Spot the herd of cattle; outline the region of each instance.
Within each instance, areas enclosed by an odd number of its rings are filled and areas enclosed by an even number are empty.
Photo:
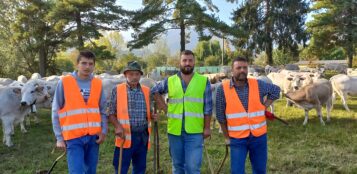
[[[255,78],[278,85],[281,89],[282,95],[286,97],[288,105],[293,104],[305,110],[305,115],[304,126],[307,122],[308,116],[308,111],[312,109],[316,109],[321,122],[323,124],[321,109],[323,105],[327,105],[327,120],[329,121],[330,113],[336,93],[342,98],[343,104],[346,110],[350,111],[347,105],[347,95],[353,96],[357,94],[357,76],[342,74],[335,75],[328,80],[323,78],[323,72],[318,70],[312,69],[302,71],[295,67],[291,67],[287,66],[283,69],[279,70],[273,67],[260,68],[257,66],[249,66],[249,78]],[[29,113],[34,112],[39,108],[51,108],[51,103],[57,84],[61,77],[55,75],[42,78],[38,73],[34,73],[29,80],[23,75],[19,76],[17,80],[13,80],[8,78],[0,78],[0,119],[2,120],[3,136],[3,143],[8,146],[12,146],[11,135],[14,134],[14,125],[20,124],[22,132],[27,132],[24,125],[24,119]],[[120,83],[124,83],[126,79],[123,74],[113,75],[104,73],[96,76],[102,80],[103,89],[108,102],[113,87]],[[217,87],[223,79],[230,76],[226,73],[218,74],[204,74],[210,79],[214,105],[216,95],[215,95]],[[152,88],[163,77],[152,77],[149,76],[141,78],[141,84]],[[356,73],[352,69],[352,73]]]

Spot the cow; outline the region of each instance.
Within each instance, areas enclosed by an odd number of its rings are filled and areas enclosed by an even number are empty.
[[[13,145],[11,139],[11,135],[13,132],[13,128],[14,124],[21,123],[23,122],[25,116],[29,113],[31,109],[31,105],[37,102],[40,103],[46,102],[48,98],[47,99],[48,94],[46,89],[44,85],[40,83],[38,83],[34,80],[28,81],[23,88],[18,87],[8,86],[4,87],[0,87],[0,119],[2,120],[3,128],[3,143],[9,147]],[[25,127],[21,124],[21,132],[26,132]]]
[[[15,81],[9,78],[0,78],[0,86],[6,86],[14,82]]]
[[[17,81],[22,82],[20,83],[25,83],[29,80],[23,75],[21,75],[17,77]]]
[[[335,97],[335,93],[336,93],[340,96],[345,109],[348,111],[350,111],[350,110],[347,104],[347,95],[352,96],[356,96],[357,94],[357,77],[350,76],[343,74],[339,74],[330,78],[331,83],[333,88],[334,94],[334,99]]]
[[[314,109],[312,108],[316,109],[319,118],[322,125],[325,125],[324,121],[323,121],[321,109],[323,107],[321,106],[326,104],[327,116],[327,120],[329,123],[330,119],[330,114],[332,107],[332,99],[333,91],[331,83],[327,80],[325,79],[321,79],[311,84],[310,84],[299,89],[298,90],[289,92],[285,95],[288,100],[292,102],[299,107],[305,110],[305,118],[303,124],[304,125],[306,125],[308,121],[308,114],[309,110]]]
[[[347,75],[350,76],[357,76],[357,68],[353,69],[354,68],[347,68]]]
[[[32,74],[30,79],[34,79],[33,80],[37,79],[41,79],[42,78],[40,74],[38,73],[34,73]]]
[[[340,73],[346,74],[347,65],[343,64],[335,63],[327,63],[329,64],[325,64],[324,67],[325,70],[332,70],[337,72]]]
[[[270,65],[266,65],[264,69],[265,69],[265,74],[267,74],[268,76],[269,73],[276,72],[276,73],[280,71],[280,68],[271,66]]]
[[[292,64],[287,64],[283,67],[287,70],[294,71],[299,71],[300,69],[298,65]]]

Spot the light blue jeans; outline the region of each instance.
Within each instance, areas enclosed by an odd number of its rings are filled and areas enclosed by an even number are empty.
[[[95,142],[98,137],[97,135],[88,135],[74,139],[66,141],[67,151],[67,156],[68,170],[70,174],[95,174],[98,160],[99,146],[96,142]]]
[[[245,172],[245,163],[247,155],[248,151],[249,152],[249,156],[252,168],[253,174],[265,174],[266,172],[267,158],[267,134],[262,135],[258,137],[254,137],[251,133],[249,137],[243,138],[230,138],[231,160],[231,174],[244,174]]]
[[[172,163],[173,169],[173,174],[199,174],[200,172],[202,158],[203,146],[203,134],[187,134],[186,132],[182,131],[181,136],[171,135],[173,134],[168,134],[170,153],[172,159],[173,165]]]

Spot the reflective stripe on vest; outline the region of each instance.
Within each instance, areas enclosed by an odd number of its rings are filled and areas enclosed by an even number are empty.
[[[64,93],[64,99],[65,103],[63,108],[58,111],[59,119],[60,124],[64,140],[69,140],[87,135],[93,135],[97,134],[101,132],[101,119],[99,105],[100,97],[102,88],[102,84],[100,79],[94,78],[91,80],[91,84],[90,95],[86,103],[83,97],[80,92],[80,88],[79,88],[77,83],[75,77],[70,75],[62,78],[63,89]]]
[[[168,78],[168,133],[175,135],[181,135],[182,121],[183,114],[185,116],[185,131],[188,133],[203,133],[204,119],[203,109],[204,103],[204,94],[207,82],[207,78],[201,75],[194,73],[194,74],[186,89],[185,94],[183,91],[180,77],[177,75],[172,76]]]
[[[243,138],[247,137],[251,133],[257,137],[266,133],[267,129],[265,117],[265,107],[260,101],[259,91],[258,84],[257,80],[248,78],[249,93],[248,96],[248,111],[246,111],[242,104],[240,99],[234,87],[230,87],[230,81],[226,81],[222,83],[223,87],[224,94],[226,99],[226,110],[227,126],[228,132],[230,137],[237,138]]]
[[[85,109],[79,109],[71,110],[64,112],[60,114],[59,113],[59,118],[63,118],[63,117],[75,115],[79,114],[92,113],[96,113],[100,114],[100,112],[99,108],[89,108]]]
[[[130,123],[128,109],[127,85],[126,83],[125,83],[117,85],[117,119],[124,129],[125,135],[125,141],[123,147],[124,148],[130,148],[131,146],[131,136]],[[146,107],[148,124],[149,140],[148,145],[148,149],[150,148],[150,144],[151,124],[150,107],[149,98],[150,90],[147,86],[141,85],[141,89],[144,95]],[[120,147],[124,139],[117,137],[115,139],[115,146]]]

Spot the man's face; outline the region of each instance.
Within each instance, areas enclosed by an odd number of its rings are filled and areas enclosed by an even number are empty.
[[[195,61],[193,55],[181,55],[180,62],[180,69],[182,73],[188,75],[192,73],[194,69]]]
[[[79,75],[84,76],[90,76],[91,74],[94,70],[95,64],[93,59],[89,59],[85,57],[81,57],[80,60],[77,65],[77,68]]]
[[[247,79],[248,67],[248,63],[243,61],[235,61],[232,68],[232,74],[235,80],[238,81],[246,81]]]
[[[141,73],[138,71],[126,71],[124,75],[125,75],[126,78],[128,83],[132,85],[137,85],[139,82],[141,77]]]

